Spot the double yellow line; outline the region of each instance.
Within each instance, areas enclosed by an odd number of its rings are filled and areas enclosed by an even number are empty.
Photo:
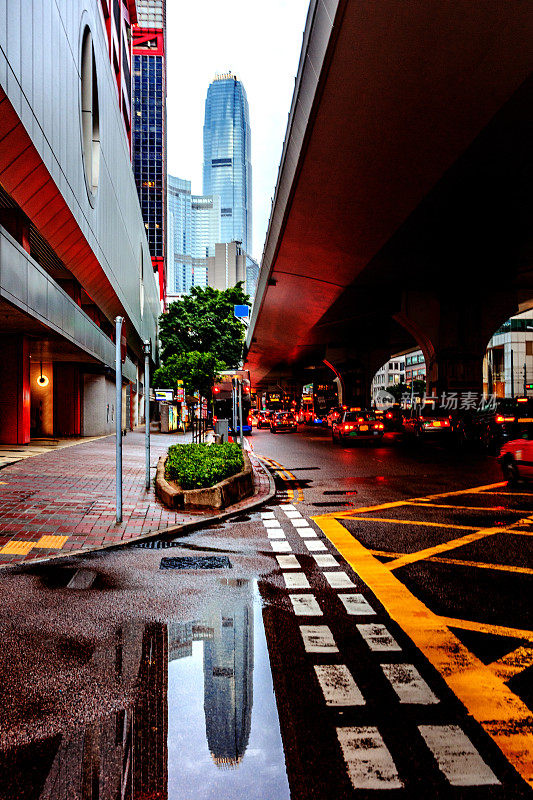
[[[296,482],[296,488],[287,488],[287,497],[292,502],[303,502],[304,498],[303,491],[296,476],[290,471],[286,469],[279,462],[265,456],[259,456],[260,460],[267,464],[283,481],[290,482]]]

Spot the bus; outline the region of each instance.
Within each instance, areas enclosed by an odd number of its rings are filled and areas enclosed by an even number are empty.
[[[237,436],[240,432],[238,406],[238,391],[234,392],[234,378],[239,378],[242,383],[242,411],[243,435],[251,435],[252,431],[251,396],[251,386],[249,370],[223,370],[219,375],[219,380],[213,385],[213,424],[219,419],[227,419],[229,423],[229,433]]]

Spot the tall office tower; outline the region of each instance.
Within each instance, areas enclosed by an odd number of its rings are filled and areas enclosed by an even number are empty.
[[[166,129],[166,69],[165,48],[166,26],[166,0],[136,0],[138,24],[133,26],[133,168],[154,269],[158,274],[161,301],[165,303],[166,283]]]
[[[215,253],[215,243],[220,239],[220,199],[216,197],[195,196],[191,194],[191,182],[168,175],[168,243],[167,247],[168,259],[167,302],[172,302],[182,295],[190,292],[191,286],[207,286],[207,258]]]
[[[252,252],[252,199],[251,138],[248,103],[244,87],[234,74],[227,73],[216,75],[207,92],[203,133],[204,160],[203,167],[203,195],[218,195],[221,200],[221,242],[239,241],[245,252]]]

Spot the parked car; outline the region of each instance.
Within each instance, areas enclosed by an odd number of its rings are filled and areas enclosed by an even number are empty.
[[[524,424],[533,424],[533,398],[520,397],[515,399],[505,398],[498,399],[496,407],[473,411],[462,414],[457,420],[456,427],[459,440],[464,443],[471,443],[480,444],[490,452],[497,453],[505,442],[519,438]]]
[[[267,410],[263,410],[258,412],[257,417],[257,429],[267,428],[271,427],[270,426],[270,420],[273,412]]]
[[[340,418],[332,423],[332,442],[368,440],[381,440],[384,434],[384,423],[378,419],[373,411],[366,411],[359,409],[350,409],[342,412]]]
[[[403,419],[403,429],[406,434],[422,439],[423,438],[435,436],[444,437],[449,437],[452,431],[452,426],[449,411],[443,408],[435,407],[431,404],[426,404],[420,410],[418,414],[414,414]]]
[[[291,412],[282,411],[284,412],[277,412],[273,414],[270,420],[270,429],[272,433],[277,433],[282,431],[291,432],[297,432],[297,421]]]
[[[519,479],[528,480],[533,480],[533,425],[527,422],[522,429],[522,436],[507,442],[502,446],[498,460],[499,460],[503,474],[509,484],[515,484]]]

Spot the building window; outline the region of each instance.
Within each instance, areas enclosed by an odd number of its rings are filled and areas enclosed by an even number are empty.
[[[81,59],[81,125],[82,153],[86,183],[91,203],[98,189],[100,153],[100,137],[98,91],[96,69],[91,32],[89,28],[85,27],[82,40]]]

